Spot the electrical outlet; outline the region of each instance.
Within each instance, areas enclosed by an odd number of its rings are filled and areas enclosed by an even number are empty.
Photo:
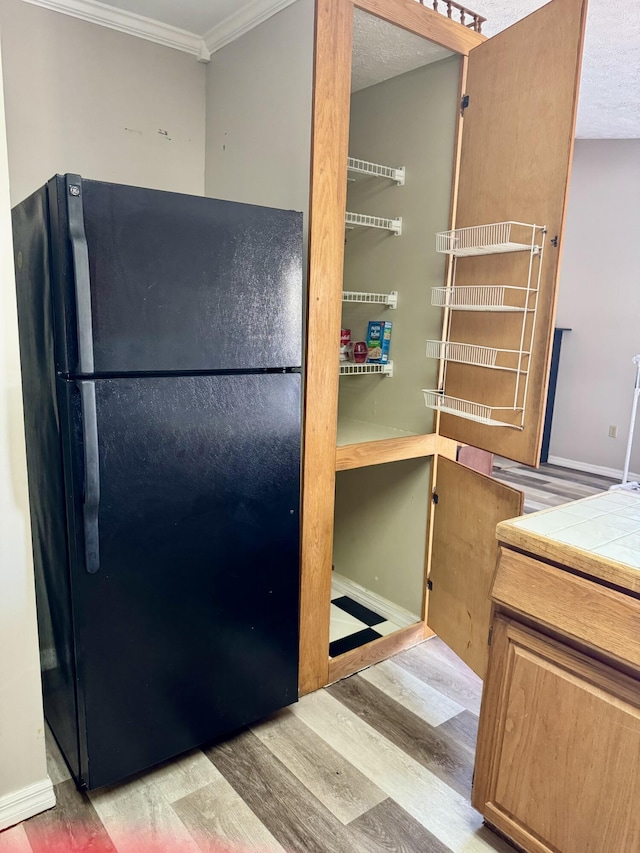
[[[608,433],[609,437],[613,438],[617,438],[617,435],[618,429],[617,425],[609,425],[609,429]]]

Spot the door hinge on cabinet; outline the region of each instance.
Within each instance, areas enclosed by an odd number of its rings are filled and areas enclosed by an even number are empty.
[[[427,579],[427,589],[431,591],[433,588],[433,584],[431,580],[432,579]]]
[[[488,646],[491,646],[492,642],[493,626],[491,626],[489,630],[488,639]]]
[[[438,495],[434,489],[432,496],[432,501],[434,505],[437,505],[439,501],[439,499]]]
[[[461,105],[460,107],[461,115],[464,116],[464,112],[469,105],[470,98],[468,94],[464,94],[461,99]]]

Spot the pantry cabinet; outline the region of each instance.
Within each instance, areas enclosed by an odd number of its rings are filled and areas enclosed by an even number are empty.
[[[307,693],[436,632],[481,675],[485,675],[489,621],[489,589],[497,557],[495,524],[521,512],[521,494],[455,462],[458,445],[468,444],[535,466],[541,445],[563,227],[572,148],[587,0],[556,0],[490,40],[413,0],[316,0],[309,251],[301,608],[300,693]],[[448,154],[424,144],[421,172],[448,178],[439,227],[419,235],[435,247],[435,232],[501,223],[526,223],[534,237],[531,249],[512,252],[499,243],[477,253],[441,253],[439,263],[423,275],[423,287],[404,292],[400,283],[389,279],[371,288],[352,271],[365,269],[345,248],[348,158],[403,166],[402,156],[380,159],[370,155],[383,136],[385,112],[380,125],[357,129],[351,79],[354,21],[365,14],[443,49],[441,65],[457,62],[449,135]],[[423,498],[404,502],[414,510],[419,502],[422,522],[409,525],[418,532],[424,557],[418,568],[421,592],[414,623],[332,659],[328,654],[332,568],[336,555],[366,553],[366,562],[395,540],[401,548],[409,535],[394,507],[403,503],[403,476],[410,490],[420,479]],[[338,410],[348,410],[355,391],[340,392],[340,382],[359,382],[359,377],[339,378],[338,355],[344,291],[397,292],[397,308],[368,319],[397,319],[392,338],[393,377],[366,377],[357,419],[386,429],[343,432],[339,442]],[[386,185],[363,195],[357,213],[402,220],[402,234],[372,244],[371,268],[397,269],[402,245],[422,224],[419,215],[405,216],[402,193],[409,193],[413,174],[408,166],[403,187],[389,175]],[[412,380],[401,405],[388,388],[414,374],[417,355],[404,356],[405,367],[393,356],[423,331],[400,334],[403,308],[417,315],[427,307],[436,312],[446,343],[431,342],[431,355],[442,356],[429,368],[425,350],[434,313],[429,313],[420,345],[425,384]],[[482,311],[451,302],[456,288],[486,292],[501,286],[503,303],[488,302]],[[372,468],[393,486],[378,493],[367,518],[363,496],[376,480]],[[454,413],[441,395],[481,406]],[[404,413],[406,405],[421,407],[422,415],[409,425]],[[429,416],[422,389],[437,393]],[[450,343],[464,346],[464,357],[451,357]],[[510,411],[505,418],[487,417],[486,410]],[[379,503],[389,500],[386,521],[379,513]],[[403,132],[394,113],[387,122]],[[528,288],[514,296],[504,288]],[[404,572],[402,561],[388,571]],[[428,107],[418,103],[415,116]]]

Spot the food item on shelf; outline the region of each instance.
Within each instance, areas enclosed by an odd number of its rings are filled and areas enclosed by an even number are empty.
[[[345,362],[350,360],[351,329],[341,329],[340,344],[340,356],[339,358],[340,362]]]
[[[353,360],[357,364],[364,364],[367,360],[368,349],[367,342],[363,341],[358,341],[353,343],[352,348]]]
[[[386,364],[389,362],[389,354],[392,325],[391,321],[371,321],[368,323],[367,342],[368,352],[367,363]]]

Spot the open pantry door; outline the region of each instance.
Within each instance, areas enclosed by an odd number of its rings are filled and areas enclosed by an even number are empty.
[[[469,666],[481,677],[485,676],[488,658],[488,636],[491,614],[490,590],[497,562],[498,548],[495,532],[498,522],[521,515],[523,510],[523,493],[441,456],[437,460],[436,492],[437,498],[433,519],[434,528],[427,619],[428,626]]]
[[[456,257],[454,288],[443,303],[451,306],[444,391],[448,395],[435,403],[441,409],[440,434],[534,466],[538,464],[542,437],[562,237],[572,150],[587,0],[554,0],[539,10],[469,52],[459,177],[455,223],[457,229],[511,221],[546,227],[546,234],[514,225],[509,233],[467,232],[444,246],[461,246],[472,254]],[[505,244],[543,244],[543,251],[506,251]],[[473,254],[474,247],[491,254]],[[461,411],[462,417],[446,412]]]

